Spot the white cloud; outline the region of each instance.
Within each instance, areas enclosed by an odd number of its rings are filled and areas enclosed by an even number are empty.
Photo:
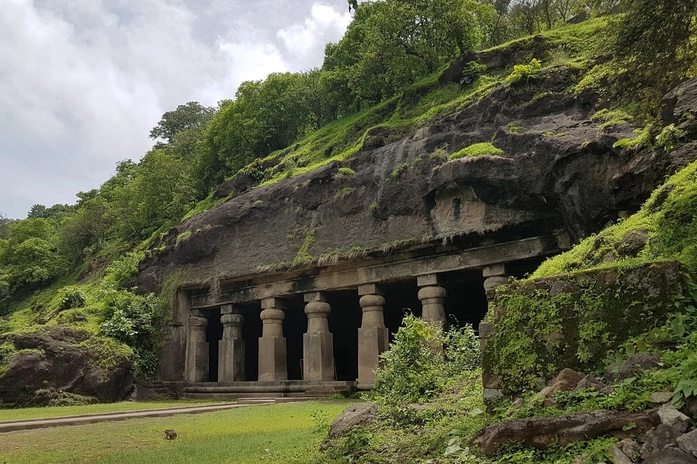
[[[314,4],[311,9],[311,17],[306,19],[303,23],[298,23],[279,31],[277,35],[296,65],[301,67],[293,70],[301,70],[320,65],[316,60],[317,55],[322,57],[325,45],[329,42],[336,42],[342,37],[352,18],[348,12],[339,13],[335,8],[321,4]]]
[[[316,4],[311,0],[288,2],[274,0],[144,0],[4,0],[0,24],[4,39],[0,43],[0,156],[0,213],[22,218],[33,204],[74,203],[75,193],[95,188],[113,174],[116,161],[127,158],[139,159],[153,143],[147,135],[163,113],[193,99],[210,106],[224,98],[233,98],[237,86],[244,80],[264,78],[270,72],[303,70],[321,65],[325,42],[339,40],[349,22],[345,0],[325,0],[326,4]]]

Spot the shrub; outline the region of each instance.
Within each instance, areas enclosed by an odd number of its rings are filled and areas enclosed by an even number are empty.
[[[59,290],[57,296],[58,303],[56,308],[60,311],[76,308],[81,308],[85,306],[86,300],[86,296],[83,290],[75,286],[66,286]]]
[[[515,65],[511,74],[506,77],[506,81],[512,84],[516,84],[523,81],[527,82],[531,79],[534,79],[542,68],[540,59],[533,58],[528,65]]]
[[[406,315],[388,351],[381,355],[383,366],[377,371],[372,395],[377,403],[393,406],[399,404],[427,401],[443,391],[453,381],[470,370],[478,366],[480,357],[479,342],[471,327],[452,328],[445,332],[438,326],[424,321],[411,315]]]

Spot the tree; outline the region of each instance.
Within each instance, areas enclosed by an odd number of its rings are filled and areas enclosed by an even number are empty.
[[[481,17],[492,15],[494,8],[491,4],[482,4],[472,0],[386,0],[374,2],[364,2],[357,5],[353,21],[339,43],[326,48],[323,70],[331,72],[343,79],[354,98],[364,105],[372,105],[389,97],[416,80],[434,71],[449,60],[468,49],[474,48],[481,43],[484,35]]]
[[[214,108],[204,106],[197,102],[192,101],[180,106],[175,110],[164,113],[161,119],[158,123],[151,131],[149,137],[153,139],[163,139],[170,143],[177,134],[187,129],[203,127],[211,118],[215,112]]]
[[[4,215],[5,214],[0,213],[0,239],[4,239],[8,238],[10,230],[10,224],[12,224],[13,220]]]
[[[653,0],[625,0],[627,13],[623,15],[612,26],[613,36],[610,50],[621,68],[625,71],[616,86],[626,92],[643,92],[648,87],[655,89],[654,93],[645,96],[650,106],[656,107],[660,96],[681,80],[687,77],[697,58],[697,46],[694,39],[697,34],[697,0],[677,0],[657,2]]]

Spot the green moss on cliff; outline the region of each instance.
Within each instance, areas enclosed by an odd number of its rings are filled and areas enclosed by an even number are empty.
[[[606,266],[638,264],[652,260],[673,259],[680,261],[692,272],[697,271],[697,179],[697,162],[694,162],[673,176],[660,188],[655,191],[638,213],[584,240],[571,250],[546,261],[532,274],[532,278],[556,275],[561,273]]]

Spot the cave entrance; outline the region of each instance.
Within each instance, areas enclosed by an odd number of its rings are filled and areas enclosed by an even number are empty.
[[[384,314],[385,324],[389,331],[391,341],[401,324],[402,320],[405,315],[410,313],[417,317],[421,317],[422,313],[422,308],[421,303],[418,299],[418,290],[416,278],[401,281],[381,284],[385,299]]]
[[[357,291],[353,290],[344,291],[333,291],[329,293],[329,300],[332,310],[328,317],[330,331],[333,335],[333,345],[336,376],[336,380],[353,381],[358,377],[358,330],[361,324],[362,314],[359,302],[360,298]]]
[[[285,299],[286,306],[285,313],[285,318],[283,322],[284,329],[284,337],[286,338],[287,354],[287,366],[288,380],[301,380],[303,377],[302,367],[303,351],[303,335],[306,331],[307,327],[307,318],[304,311],[305,304],[303,299],[303,295],[295,295]]]
[[[209,310],[207,315],[208,321],[206,328],[206,341],[208,344],[209,366],[208,373],[208,382],[218,382],[219,341],[222,339],[223,331],[223,326],[221,322],[221,312],[219,308]]]
[[[245,353],[245,380],[250,381],[254,381],[258,380],[258,364],[259,344],[258,340],[261,336],[262,332],[262,322],[260,318],[261,305],[258,301],[253,303],[236,305],[244,317],[243,334]]]
[[[488,304],[484,287],[484,280],[481,270],[473,271],[456,271],[440,275],[441,285],[446,289],[447,295],[445,303],[446,326],[461,327],[470,323],[477,332],[479,323],[483,320],[487,312]]]

